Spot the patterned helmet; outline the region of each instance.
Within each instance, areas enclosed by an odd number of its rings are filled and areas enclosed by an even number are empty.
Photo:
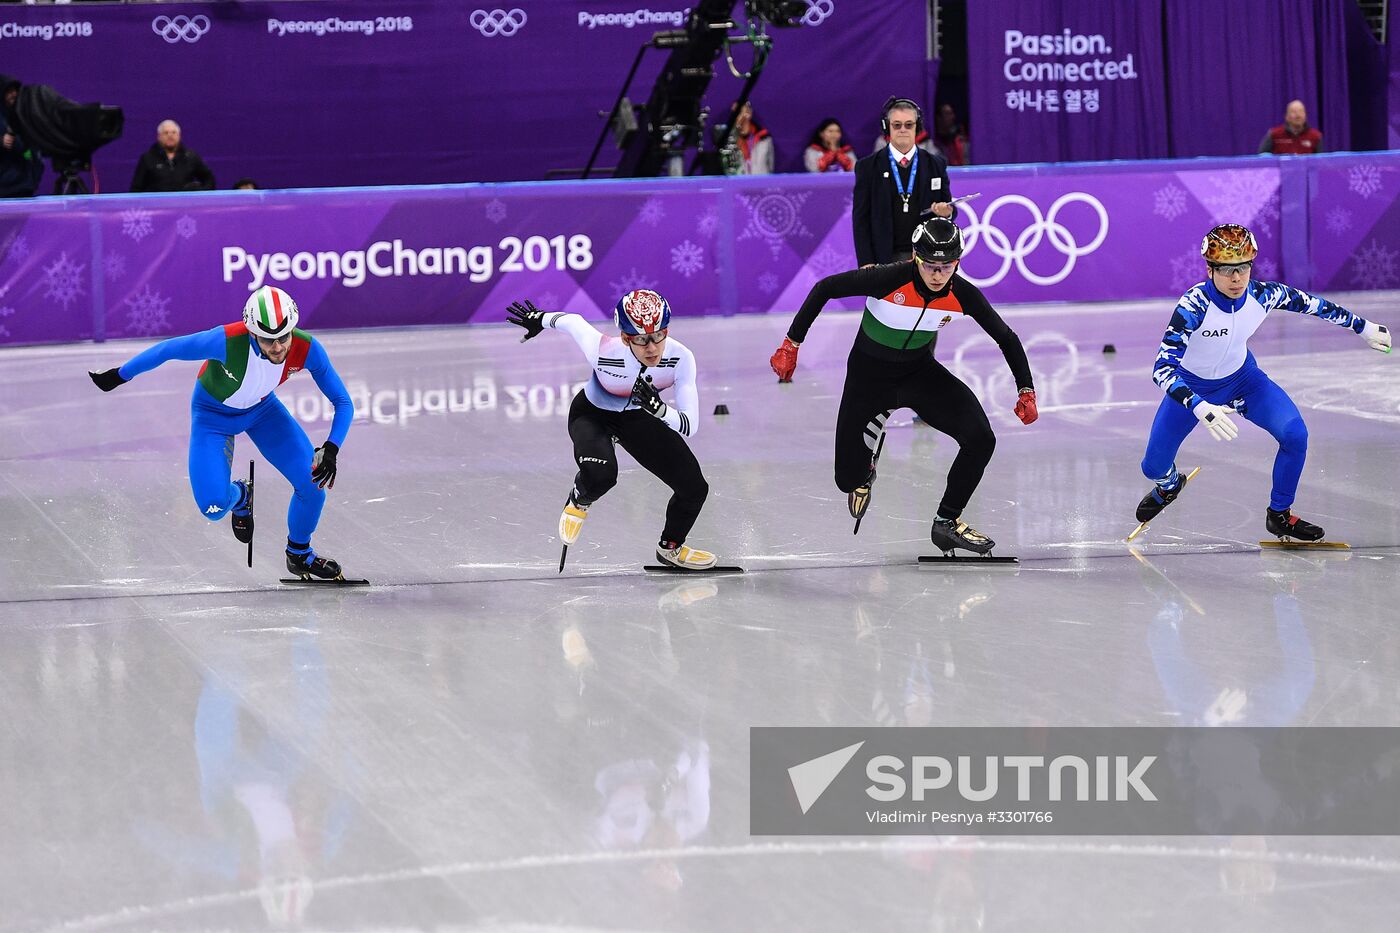
[[[952,261],[960,258],[964,248],[963,240],[960,228],[949,219],[941,217],[933,217],[915,228],[912,239],[912,247],[914,255],[926,262]]]
[[[615,322],[621,333],[633,336],[640,334],[650,334],[666,329],[669,325],[671,312],[668,302],[654,290],[640,289],[629,292],[618,301],[615,307]]]
[[[295,301],[282,289],[271,286],[262,286],[249,297],[243,309],[243,320],[250,334],[269,339],[276,339],[288,336],[297,325],[299,314]]]
[[[1208,263],[1217,264],[1233,264],[1253,261],[1258,256],[1258,244],[1252,233],[1240,224],[1221,224],[1211,229],[1202,240],[1201,254]]]

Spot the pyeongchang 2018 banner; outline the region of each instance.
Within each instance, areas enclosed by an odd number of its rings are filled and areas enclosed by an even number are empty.
[[[1160,158],[1169,155],[1161,27],[1161,0],[985,0],[968,4],[970,115],[977,161],[982,164]]]

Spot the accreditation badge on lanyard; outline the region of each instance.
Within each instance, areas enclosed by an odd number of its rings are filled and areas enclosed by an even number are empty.
[[[919,157],[919,150],[917,145],[913,151],[910,168],[908,186],[906,187],[901,178],[898,165],[895,159],[893,147],[887,146],[887,151],[892,170],[892,174],[900,197],[903,203],[903,212],[908,214],[909,204],[909,199],[913,191],[917,176]]]

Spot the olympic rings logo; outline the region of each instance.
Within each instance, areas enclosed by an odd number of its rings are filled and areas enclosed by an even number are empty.
[[[801,18],[802,23],[810,27],[818,26],[831,16],[834,12],[834,0],[807,0],[808,8]]]
[[[519,8],[514,8],[508,11],[500,9],[487,10],[479,9],[472,11],[469,20],[471,25],[486,38],[500,36],[508,38],[514,36],[527,22],[527,14]]]
[[[152,30],[168,43],[175,44],[182,42],[195,43],[211,29],[210,19],[201,14],[193,17],[178,15],[172,17],[163,15],[155,17],[152,22]]]
[[[965,253],[970,253],[979,240],[984,241],[986,248],[1001,259],[1001,266],[987,278],[975,277],[960,269],[964,277],[978,286],[990,286],[1001,282],[1014,263],[1021,275],[1033,284],[1044,286],[1059,284],[1072,272],[1078,258],[1092,253],[1100,247],[1106,238],[1109,228],[1108,214],[1102,203],[1092,195],[1082,192],[1071,192],[1060,196],[1043,216],[1036,203],[1021,195],[1002,195],[987,206],[982,217],[967,202],[959,206],[959,210],[970,218],[970,224],[964,228]],[[1073,235],[1058,219],[1061,208],[1076,202],[1088,205],[1098,217],[1098,232],[1088,244],[1080,246]],[[1013,241],[992,221],[996,211],[1008,205],[1024,207],[1032,217],[1031,223]],[[1039,275],[1027,267],[1026,260],[1041,244],[1044,238],[1065,258],[1062,267],[1058,272],[1048,275]]]

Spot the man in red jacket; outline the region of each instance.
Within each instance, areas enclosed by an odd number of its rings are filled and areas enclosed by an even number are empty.
[[[1262,154],[1291,155],[1319,153],[1323,151],[1322,134],[1315,128],[1308,125],[1305,106],[1299,99],[1288,103],[1285,116],[1285,122],[1270,129],[1265,135],[1257,151]]]

